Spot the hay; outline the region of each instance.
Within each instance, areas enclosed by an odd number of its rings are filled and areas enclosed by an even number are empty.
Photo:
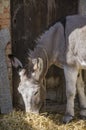
[[[7,115],[0,116],[0,130],[86,130],[86,121],[76,119],[70,123],[65,125],[66,124],[62,124],[61,122],[62,116],[61,114],[54,114],[44,113],[39,115],[35,114],[30,114],[32,113],[25,114],[24,112],[20,111],[13,111],[13,112]]]

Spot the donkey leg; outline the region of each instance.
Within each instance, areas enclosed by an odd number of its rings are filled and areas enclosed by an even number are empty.
[[[86,97],[84,89],[84,82],[82,78],[82,72],[81,69],[77,79],[77,89],[79,97],[80,105],[81,111],[80,112],[80,116],[82,119],[86,119]]]
[[[73,67],[65,66],[64,69],[65,78],[66,82],[66,93],[67,99],[66,112],[64,118],[63,116],[63,121],[64,123],[68,123],[73,119],[74,115],[74,100],[76,92],[76,83],[78,71],[77,68]]]

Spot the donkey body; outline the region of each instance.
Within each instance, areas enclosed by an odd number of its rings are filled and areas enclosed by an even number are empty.
[[[76,92],[76,88],[77,88],[79,96],[81,109],[80,113],[81,117],[86,117],[86,97],[84,91],[84,85],[80,86],[79,82],[77,83],[78,78],[83,83],[81,75],[80,70],[86,68],[86,16],[83,16],[76,15],[72,16],[67,16],[66,19],[65,30],[61,22],[58,22],[54,25],[47,31],[37,39],[37,45],[35,49],[29,53],[29,57],[27,67],[22,68],[22,65],[21,64],[17,59],[11,56],[10,58],[14,60],[12,60],[13,65],[17,68],[21,68],[20,74],[21,82],[18,88],[19,91],[22,95],[23,99],[25,103],[26,111],[39,112],[40,109],[42,105],[41,102],[43,103],[45,99],[46,89],[44,85],[43,84],[43,80],[46,74],[49,67],[53,64],[60,67],[64,69],[64,73],[66,82],[66,89],[67,103],[65,115],[62,120],[66,123],[67,123],[73,119],[74,115],[74,100]]]

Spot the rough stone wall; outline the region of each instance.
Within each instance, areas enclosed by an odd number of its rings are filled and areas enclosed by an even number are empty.
[[[0,0],[0,113],[7,113],[11,111],[12,111],[13,107],[12,106],[12,87],[11,83],[12,81],[12,77],[11,79],[12,75],[10,74],[12,74],[10,61],[8,60],[8,56],[7,56],[10,52],[11,54],[11,41],[10,26],[10,0]],[[10,82],[9,80],[10,78]]]
[[[10,0],[0,0],[0,30],[5,28],[9,28],[10,31]],[[11,53],[11,43],[8,43],[6,47],[6,48],[5,52],[7,61],[8,70],[10,82],[10,85],[12,80],[12,75],[11,66],[10,62],[7,56],[7,55]]]
[[[9,27],[10,23],[10,0],[0,0],[0,29]]]

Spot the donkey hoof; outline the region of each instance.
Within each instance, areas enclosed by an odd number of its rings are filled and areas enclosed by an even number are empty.
[[[85,120],[86,120],[86,116],[82,115],[80,115],[80,119]]]
[[[63,118],[63,123],[66,124],[72,121],[73,120],[73,116],[69,115],[65,115]]]

